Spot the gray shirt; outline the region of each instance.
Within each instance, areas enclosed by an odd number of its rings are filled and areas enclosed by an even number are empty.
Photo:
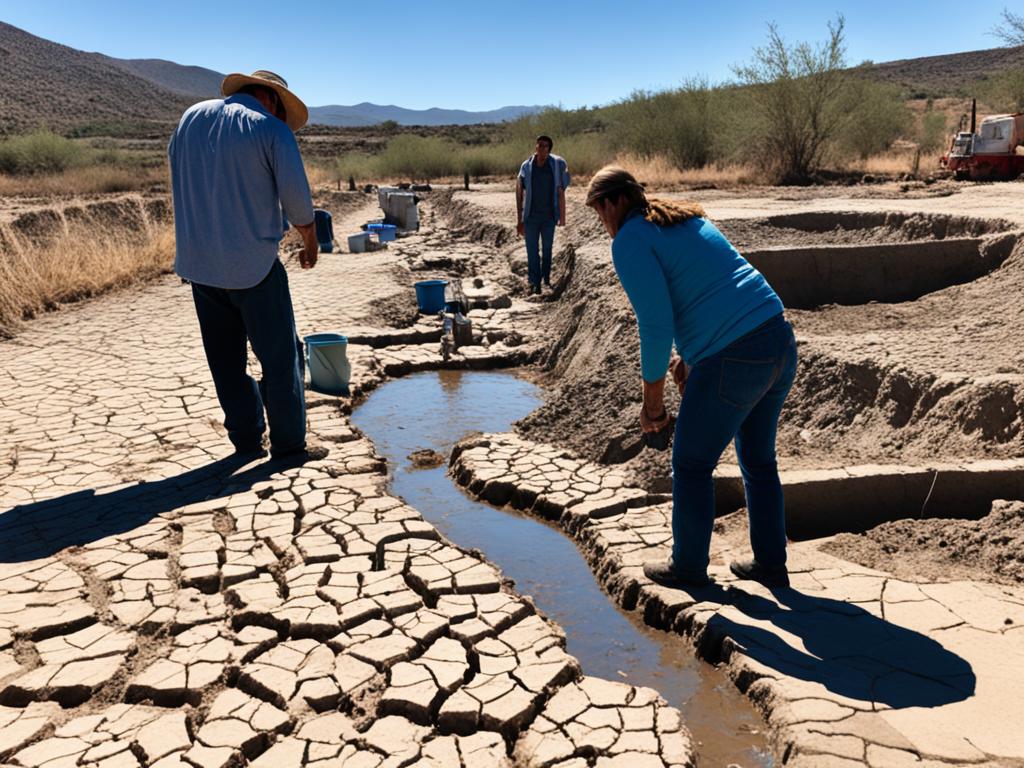
[[[253,287],[267,275],[278,255],[278,245],[283,236],[283,214],[296,224],[305,225],[314,222],[310,190],[294,134],[284,122],[268,113],[254,96],[237,93],[231,97],[200,102],[185,111],[167,149],[171,170],[176,242],[175,272],[189,281],[218,288],[239,289]]]

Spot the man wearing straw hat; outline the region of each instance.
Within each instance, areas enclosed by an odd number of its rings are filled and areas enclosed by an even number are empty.
[[[261,70],[248,75],[229,74],[220,86],[224,98],[204,101],[186,109],[169,144],[176,240],[175,272],[190,283],[204,348],[230,440],[239,454],[262,454],[262,436],[269,420],[271,456],[275,458],[304,457],[306,424],[303,371],[286,271],[278,258],[278,245],[283,236],[285,215],[301,235],[305,245],[298,259],[306,270],[316,265],[318,251],[310,189],[293,132],[305,124],[309,111],[277,74]],[[247,373],[247,341],[262,365],[263,380],[259,386]]]

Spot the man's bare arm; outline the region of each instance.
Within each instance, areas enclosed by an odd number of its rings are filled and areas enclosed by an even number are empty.
[[[304,248],[300,256],[300,264],[303,269],[310,269],[314,267],[317,261],[319,249],[315,229],[315,221],[305,225],[294,225],[304,242]]]

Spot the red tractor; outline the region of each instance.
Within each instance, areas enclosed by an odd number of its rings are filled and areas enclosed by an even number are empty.
[[[950,148],[941,158],[940,165],[952,171],[956,179],[989,180],[1014,179],[1024,171],[1024,113],[995,115],[984,118],[981,122],[979,129],[975,132],[976,114],[976,105],[972,102],[971,131],[958,131],[953,138]]]

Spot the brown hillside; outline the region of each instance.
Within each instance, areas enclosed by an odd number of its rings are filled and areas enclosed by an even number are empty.
[[[143,78],[167,89],[199,100],[217,97],[220,93],[220,86],[225,74],[201,67],[182,65],[162,59],[119,59],[97,54],[102,59],[113,66]]]
[[[857,69],[876,79],[894,84],[906,89],[908,96],[914,98],[926,97],[969,96],[979,83],[995,75],[1016,69],[1024,69],[1024,46],[1018,46],[901,60],[863,66]]]
[[[103,55],[84,52],[40,38],[0,21],[0,68],[4,75],[0,89],[0,135],[19,133],[43,127],[66,133],[72,131],[97,133],[136,134],[168,130],[184,109],[196,99],[171,92],[109,63]]]

